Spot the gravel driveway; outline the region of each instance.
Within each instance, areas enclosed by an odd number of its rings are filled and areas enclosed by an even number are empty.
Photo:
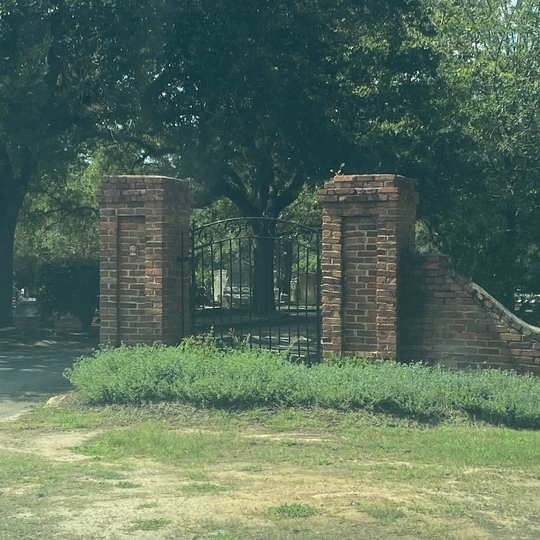
[[[52,333],[36,332],[31,336],[8,330],[0,330],[0,421],[15,417],[31,409],[35,403],[43,401],[56,394],[71,390],[71,384],[61,375],[65,368],[71,366],[75,358],[90,354],[97,345],[97,338],[74,332]]]

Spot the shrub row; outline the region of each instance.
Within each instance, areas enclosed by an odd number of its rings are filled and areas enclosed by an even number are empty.
[[[216,407],[291,406],[317,406],[341,410],[362,409],[372,412],[384,412],[428,422],[437,422],[464,412],[474,419],[517,427],[540,428],[540,379],[497,370],[449,371],[420,364],[406,365],[390,362],[374,363],[366,361],[347,362],[335,361],[310,367],[289,362],[285,356],[264,350],[249,350],[220,351],[211,345],[186,342],[178,347],[144,346],[99,350],[91,357],[81,358],[64,374],[83,398],[93,403],[139,404],[145,402],[178,401]]]

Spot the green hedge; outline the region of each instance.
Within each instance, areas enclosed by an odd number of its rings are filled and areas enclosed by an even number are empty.
[[[99,261],[91,258],[74,258],[62,259],[44,263],[41,267],[39,275],[40,298],[43,310],[47,314],[51,314],[55,311],[63,314],[71,313],[80,320],[83,330],[88,331],[91,327],[93,316],[99,304]]]
[[[474,419],[517,427],[540,428],[540,379],[497,370],[451,371],[419,364],[405,365],[392,362],[372,363],[367,361],[326,363],[310,367],[290,363],[285,356],[264,350],[246,350],[221,351],[208,344],[204,345],[187,342],[178,347],[124,347],[97,351],[92,357],[79,359],[64,375],[85,399],[93,403],[136,404],[161,401],[178,401],[217,407],[290,406],[317,406],[341,410],[362,409],[372,412],[384,412],[428,422],[438,422],[464,412]]]

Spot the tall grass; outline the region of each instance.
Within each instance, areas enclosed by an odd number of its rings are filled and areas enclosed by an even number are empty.
[[[458,414],[493,423],[517,427],[540,428],[540,379],[507,371],[487,370],[450,371],[420,364],[405,365],[393,362],[372,363],[367,361],[347,362],[335,361],[310,367],[289,362],[284,355],[265,350],[246,349],[222,351],[207,343],[200,344],[188,341],[177,347],[150,346],[124,347],[97,351],[92,357],[80,359],[64,374],[83,398],[93,403],[114,403],[133,404],[162,401],[177,401],[217,407],[292,406],[317,406],[341,410],[362,409],[372,412],[384,412],[428,422],[438,422]]]

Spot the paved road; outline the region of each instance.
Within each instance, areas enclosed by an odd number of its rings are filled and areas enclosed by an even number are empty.
[[[70,390],[72,385],[61,375],[65,368],[71,366],[76,358],[85,355],[89,355],[97,344],[96,339],[83,334],[71,333],[49,336],[45,335],[30,337],[2,332],[0,336],[0,421],[16,416],[32,408],[35,403],[45,400],[54,395]]]

